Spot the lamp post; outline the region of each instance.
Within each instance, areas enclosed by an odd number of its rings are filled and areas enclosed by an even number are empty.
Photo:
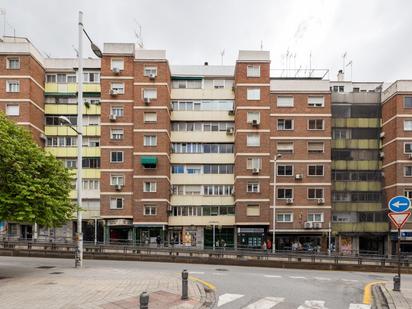
[[[276,220],[276,190],[277,170],[277,159],[283,156],[280,154],[279,153],[274,156],[274,160],[273,179],[273,214],[272,231],[273,235],[272,236],[273,240],[272,241],[272,253],[276,253],[276,240],[275,238],[276,234],[275,230]]]
[[[77,206],[78,204],[77,216],[76,255],[75,266],[81,268],[83,264],[83,244],[82,221],[81,204],[82,206],[82,146],[83,110],[83,39],[83,34],[84,32],[91,44],[91,48],[95,55],[100,58],[102,57],[102,53],[95,43],[93,43],[83,26],[83,12],[79,10],[78,31],[78,71],[78,94],[77,123],[77,130],[68,118],[64,116],[59,117],[62,121],[69,125],[77,134]]]

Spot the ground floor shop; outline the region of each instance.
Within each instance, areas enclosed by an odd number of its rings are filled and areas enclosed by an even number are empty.
[[[313,233],[284,233],[281,231],[277,231],[275,236],[276,250],[283,251],[295,251],[318,252],[326,252],[328,249],[329,235],[327,232]]]
[[[243,226],[241,227],[237,227],[237,247],[247,249],[263,249],[263,243],[266,243],[268,237],[267,233],[268,233],[268,226]]]
[[[402,232],[401,230],[400,246],[401,254],[406,255],[412,255],[412,230],[403,230]],[[396,255],[397,253],[398,232],[396,232],[392,231],[390,237],[390,250],[392,255]]]
[[[387,233],[340,233],[334,237],[335,239],[334,246],[335,244],[335,251],[345,255],[362,254],[383,255],[387,253]]]

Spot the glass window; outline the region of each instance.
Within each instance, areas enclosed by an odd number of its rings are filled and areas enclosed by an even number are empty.
[[[308,191],[308,199],[319,199],[324,197],[323,190],[322,188],[309,188]]]
[[[213,85],[214,89],[224,89],[225,87],[225,80],[213,80]]]
[[[172,165],[172,174],[183,174],[184,172],[184,165]]]
[[[279,222],[293,222],[293,214],[291,213],[278,213],[276,216],[276,221]]]
[[[7,104],[6,107],[6,115],[9,116],[19,116],[20,113],[19,108],[19,104]]]
[[[114,151],[112,152],[111,153],[111,162],[114,163],[119,163],[123,162],[123,151]]]
[[[404,176],[407,177],[412,177],[412,166],[404,166]]]
[[[324,169],[323,165],[309,165],[308,168],[308,175],[311,176],[323,176],[324,170]]]
[[[323,130],[324,128],[324,123],[323,119],[311,119],[309,120],[308,121],[308,130]]]
[[[247,91],[247,100],[260,100],[260,88],[248,88]]]
[[[123,209],[124,200],[125,199],[121,198],[115,197],[117,198],[111,198],[110,203],[110,209]]]
[[[143,92],[143,98],[146,99],[154,100],[157,99],[157,89],[144,89]]]
[[[252,147],[256,147],[260,146],[260,135],[257,133],[251,133],[247,134],[247,146]]]
[[[248,216],[260,216],[260,206],[258,205],[247,205],[247,209],[246,214]]]
[[[294,105],[294,97],[292,96],[278,96],[277,99],[277,107],[293,107]]]
[[[248,65],[247,68],[247,77],[259,77],[261,76],[260,69],[260,65]]]
[[[405,143],[404,144],[404,153],[412,153],[412,143],[407,143],[409,142]]]
[[[310,213],[312,214],[308,214],[308,220],[306,221],[313,222],[323,222],[323,213]]]
[[[261,169],[262,163],[262,159],[260,158],[248,158],[247,161],[247,169]]]
[[[118,185],[123,186],[124,184],[124,176],[122,175],[111,175],[111,179],[110,184],[113,186]]]
[[[118,140],[119,140],[123,139],[124,133],[124,129],[111,129],[111,139]]]
[[[311,107],[323,107],[324,105],[324,96],[309,96],[308,99],[308,106]]]
[[[67,78],[67,82],[70,83],[76,83],[76,75],[68,75]]]
[[[308,152],[311,153],[319,153],[324,152],[324,142],[308,142]]]
[[[293,130],[293,120],[291,119],[278,119],[277,122],[277,129],[280,130]]]
[[[404,97],[404,108],[412,108],[412,97]]]
[[[277,142],[277,152],[280,153],[293,153],[294,149],[294,145],[293,142]]]
[[[116,69],[120,70],[124,70],[124,60],[120,58],[112,58],[111,61],[111,70]]]
[[[155,66],[145,66],[144,69],[144,76],[150,77],[151,76],[157,76],[157,67]]]
[[[258,124],[260,121],[260,112],[247,112],[247,123],[251,123],[255,120]]]
[[[56,83],[56,75],[54,74],[47,74],[46,77],[46,82],[49,83]]]
[[[404,120],[404,131],[412,131],[412,120]]]
[[[293,174],[293,165],[277,165],[277,175],[280,176],[292,176]]]
[[[258,182],[248,182],[247,187],[247,192],[250,193],[259,193],[260,191],[260,186]]]
[[[111,83],[111,90],[116,92],[120,94],[124,94],[125,92],[125,88],[124,83]]]
[[[9,92],[20,92],[20,82],[18,81],[12,80],[8,80],[6,83],[6,91]]]
[[[156,192],[156,182],[144,182],[143,185],[143,192]]]
[[[155,206],[150,205],[149,207],[149,205],[145,205],[144,208],[144,215],[147,216],[155,216],[157,213],[157,207]]]
[[[145,135],[144,138],[144,146],[157,146],[157,136],[155,135]]]
[[[17,57],[8,57],[7,60],[7,69],[20,69],[20,59]]]
[[[66,81],[67,83],[66,74],[57,74],[57,83],[66,83]]]
[[[157,113],[155,112],[145,112],[144,115],[144,122],[157,122]]]
[[[293,189],[291,188],[278,188],[277,191],[277,198],[280,199],[286,199],[293,198]]]

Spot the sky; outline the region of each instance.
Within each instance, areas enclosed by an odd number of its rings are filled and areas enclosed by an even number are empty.
[[[382,81],[389,82],[399,79],[412,79],[412,4],[410,0],[282,0],[145,0],[72,0],[68,1],[48,0],[1,0],[0,7],[6,11],[6,35],[27,36],[43,54],[53,57],[75,57],[74,48],[77,44],[77,29],[78,11],[83,10],[85,28],[97,45],[102,48],[104,42],[137,42],[136,33],[140,23],[144,47],[150,49],[166,49],[170,64],[203,64],[206,60],[210,65],[222,63],[221,53],[224,49],[223,64],[234,65],[239,49],[267,50],[271,52],[271,67],[275,69],[292,68],[307,68],[329,69],[329,79],[336,80],[336,72],[343,67],[343,56],[346,52],[345,65],[346,79],[358,81]],[[0,27],[3,32],[3,14]],[[93,56],[90,50],[86,56]]]

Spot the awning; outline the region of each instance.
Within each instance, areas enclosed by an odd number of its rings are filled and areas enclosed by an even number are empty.
[[[153,156],[142,156],[141,159],[141,164],[146,167],[155,167],[157,164],[157,157]]]

